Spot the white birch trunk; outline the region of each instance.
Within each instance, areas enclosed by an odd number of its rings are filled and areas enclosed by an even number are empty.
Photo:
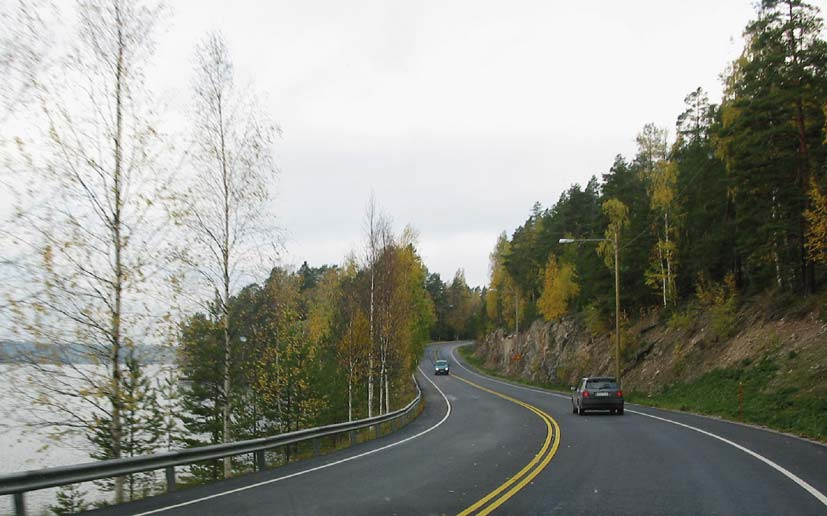
[[[349,361],[348,384],[348,421],[353,421],[352,406],[352,397],[353,375],[353,361]]]
[[[370,294],[369,317],[369,333],[368,356],[368,417],[372,417],[373,412],[373,408],[374,388],[373,390],[374,358],[373,353],[375,333],[374,327],[375,281],[375,241],[373,231],[373,217],[371,212],[370,240],[371,252],[370,265]]]
[[[667,301],[666,292],[666,274],[664,266],[664,259],[663,254],[662,247],[659,242],[657,247],[658,251],[659,263],[661,274],[660,274],[662,286],[662,302],[665,307],[666,305],[666,299]]]
[[[667,245],[666,250],[666,285],[669,290],[668,295],[665,295],[665,305],[667,299],[671,297],[674,299],[674,292],[671,291],[674,283],[672,279],[671,262],[671,249],[669,245],[670,242],[669,237],[669,224],[668,213],[664,213],[665,231],[665,240]]]
[[[123,242],[121,236],[121,210],[123,201],[121,189],[122,171],[122,150],[121,150],[123,126],[122,94],[124,66],[124,45],[123,28],[120,12],[120,5],[115,3],[115,11],[117,38],[117,57],[115,86],[116,122],[114,145],[114,211],[112,225],[115,256],[114,271],[115,275],[114,288],[115,300],[112,318],[112,384],[113,388],[112,399],[112,416],[111,433],[113,459],[121,458],[121,443],[123,435],[121,405],[122,401],[121,388],[120,352],[122,347],[121,326],[122,294],[124,277],[122,260]],[[124,476],[114,478],[116,503],[122,503],[124,499]]]
[[[778,288],[783,288],[783,276],[778,250],[778,235],[776,231],[773,231],[773,236],[772,253],[776,274],[776,280]],[[772,200],[772,219],[777,220],[777,208],[776,195],[773,191]]]
[[[380,339],[382,343],[380,346],[380,360],[379,383],[379,412],[380,416],[383,412],[384,402],[384,395],[383,380],[385,376],[386,372],[386,351],[384,341],[384,339]]]
[[[386,370],[384,381],[385,391],[385,412],[388,413],[390,412],[390,399],[389,380],[389,376]]]

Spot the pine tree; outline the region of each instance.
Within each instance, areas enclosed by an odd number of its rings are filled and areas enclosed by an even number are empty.
[[[79,488],[77,484],[70,484],[59,489],[56,495],[56,503],[50,506],[49,510],[57,516],[65,516],[77,514],[89,510],[91,506],[85,499],[86,493]]]
[[[657,240],[651,225],[654,218],[648,193],[649,189],[641,163],[649,159],[644,151],[639,158],[638,163],[630,164],[618,155],[608,174],[603,175],[602,201],[605,209],[606,202],[613,199],[625,206],[626,219],[623,225],[625,235],[634,240],[634,245],[623,246],[620,250],[621,276],[621,288],[624,297],[623,306],[631,310],[651,305],[652,296],[650,288],[645,284],[646,271],[651,261],[651,250],[655,248]],[[604,306],[613,307],[613,294]],[[611,218],[603,224],[607,223],[612,224]],[[615,290],[611,286],[609,292]]]
[[[768,0],[761,4],[755,20],[745,30],[746,48],[735,64],[727,80],[718,150],[730,174],[736,212],[737,242],[756,287],[763,287],[773,282],[779,288],[812,291],[814,287],[814,268],[805,251],[807,196],[813,174],[824,166],[827,151],[821,138],[825,119],[822,107],[827,97],[827,45],[820,37],[822,23],[816,8],[798,0]]]
[[[447,286],[438,273],[430,273],[426,280],[426,287],[435,309],[436,321],[432,328],[430,337],[432,341],[448,340],[452,337],[451,330],[447,324],[448,303],[447,290]]]
[[[453,339],[466,338],[470,335],[469,328],[470,321],[475,308],[475,299],[465,280],[464,271],[461,269],[456,272],[454,279],[448,288],[447,295],[449,306],[448,312],[446,316],[446,322],[452,333]]]
[[[734,226],[734,206],[731,200],[727,174],[724,164],[715,154],[714,138],[720,126],[720,108],[710,105],[706,93],[699,87],[685,98],[685,111],[679,116],[676,124],[678,137],[672,149],[672,161],[677,167],[676,202],[681,223],[678,229],[678,239],[683,243],[677,250],[677,259],[684,272],[675,279],[679,296],[690,296],[695,288],[694,281],[701,275],[720,282],[729,271],[737,276],[738,249],[735,243]]]
[[[121,388],[123,404],[121,414],[125,431],[120,447],[120,457],[133,457],[148,454],[156,450],[156,446],[162,431],[162,421],[159,414],[157,393],[148,377],[144,374],[144,369],[132,352],[126,358]],[[110,417],[98,415],[95,418],[95,425],[89,439],[96,449],[91,455],[94,459],[101,460],[116,458],[109,435],[111,424]],[[125,500],[133,500],[150,495],[156,487],[156,476],[154,472],[128,474],[124,480]],[[116,487],[113,480],[108,479],[97,482],[102,488],[113,491]]]
[[[180,395],[183,410],[180,416],[186,433],[183,439],[183,444],[188,447],[194,447],[222,442],[223,422],[223,374],[221,366],[223,362],[223,337],[220,324],[215,316],[198,313],[190,317],[182,324],[179,341],[179,351],[182,379]],[[223,468],[217,460],[205,463],[195,464],[190,467],[190,473],[195,481],[217,480],[223,477]]]
[[[177,367],[166,367],[155,381],[156,402],[153,412],[153,419],[158,423],[158,439],[156,443],[156,449],[162,451],[171,451],[183,444],[184,432],[180,416],[181,406],[180,373]]]

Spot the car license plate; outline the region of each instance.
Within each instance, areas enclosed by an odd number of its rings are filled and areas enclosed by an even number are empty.
[[[599,392],[595,394],[597,395],[595,396],[600,397],[608,397],[609,395],[609,393],[605,392]]]

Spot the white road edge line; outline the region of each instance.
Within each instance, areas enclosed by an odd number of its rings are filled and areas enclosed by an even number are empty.
[[[765,463],[787,477],[813,496],[824,505],[827,506],[827,497],[811,485],[790,471],[771,460],[745,447],[723,437],[690,425],[635,410],[625,409],[629,412],[665,422],[671,423],[700,433],[719,440],[740,450]],[[451,348],[451,354],[455,363],[459,364],[465,370],[480,377],[499,383],[520,389],[567,399],[569,398],[566,396],[544,390],[529,388],[502,381],[474,372],[467,368],[458,360],[454,354],[456,347]]]
[[[626,409],[627,411],[636,414],[669,423],[689,429],[719,440],[736,448],[763,462],[776,470],[797,484],[813,496],[824,505],[827,506],[827,497],[808,483],[790,471],[771,460],[749,449],[730,440],[715,434],[687,424],[638,411]]]
[[[291,474],[211,495],[156,509],[134,514],[133,516],[143,516],[153,514],[178,508],[251,489],[302,475],[354,460],[363,457],[394,447],[422,436],[435,429],[445,422],[451,413],[451,404],[447,397],[439,387],[422,370],[420,366],[418,369],[428,382],[432,384],[443,398],[447,406],[447,411],[443,418],[434,425],[414,435],[393,443],[356,455]]]

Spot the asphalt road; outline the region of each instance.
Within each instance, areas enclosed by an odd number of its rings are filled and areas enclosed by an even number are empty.
[[[697,416],[627,405],[625,416],[596,415],[574,416],[567,395],[513,385],[466,370],[453,351],[457,344],[436,344],[427,350],[418,379],[426,399],[426,408],[418,418],[399,432],[326,456],[251,475],[102,510],[94,514],[243,515],[249,514],[328,515],[430,515],[455,514],[574,515],[698,515],[705,514],[792,515],[827,514],[827,447],[780,434]],[[433,377],[431,361],[435,356],[451,360],[451,376]]]

